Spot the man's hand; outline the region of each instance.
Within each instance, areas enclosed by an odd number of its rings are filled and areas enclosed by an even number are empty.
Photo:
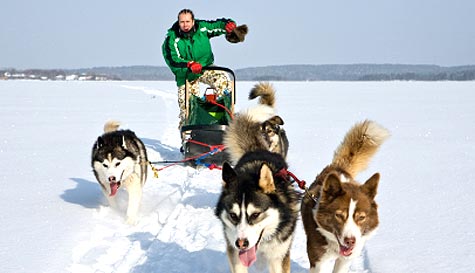
[[[187,63],[187,67],[191,70],[192,73],[196,74],[200,74],[202,70],[202,65],[200,63],[192,61],[191,61]]]
[[[227,33],[231,33],[236,27],[236,24],[233,22],[232,21],[228,22],[225,26],[225,29]]]

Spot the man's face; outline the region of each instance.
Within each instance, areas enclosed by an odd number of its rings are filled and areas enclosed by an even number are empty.
[[[192,28],[194,24],[194,20],[192,19],[192,15],[189,13],[182,13],[184,14],[180,14],[178,19],[180,28],[182,31],[186,33],[190,31]]]

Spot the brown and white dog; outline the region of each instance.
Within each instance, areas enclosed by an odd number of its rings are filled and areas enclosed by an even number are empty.
[[[388,137],[389,133],[386,129],[371,121],[366,120],[355,125],[347,133],[343,141],[335,152],[332,163],[323,169],[309,188],[309,194],[305,195],[302,201],[301,213],[305,231],[307,236],[307,252],[310,264],[310,273],[320,272],[330,261],[335,260],[333,272],[338,273],[348,272],[352,260],[360,255],[366,241],[374,232],[379,225],[377,206],[375,198],[380,177],[379,173],[375,173],[364,184],[359,184],[354,180],[355,176],[366,168],[371,158],[376,152],[380,146]]]

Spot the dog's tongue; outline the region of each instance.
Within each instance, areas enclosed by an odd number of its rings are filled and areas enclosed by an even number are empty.
[[[241,262],[244,266],[248,267],[252,265],[256,260],[256,246],[253,246],[253,247],[245,251],[240,251],[239,256]]]
[[[110,196],[114,196],[117,192],[118,188],[118,183],[110,183],[110,185],[111,191]]]
[[[350,256],[352,253],[353,248],[346,247],[344,246],[340,246],[340,255],[345,256]]]

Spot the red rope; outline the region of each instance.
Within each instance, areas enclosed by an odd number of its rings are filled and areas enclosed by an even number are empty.
[[[211,145],[201,142],[191,139],[189,139],[188,142],[194,143],[203,146],[207,147],[211,150],[210,151],[216,150],[217,151],[213,153],[224,151],[225,147],[223,144]]]
[[[286,169],[281,169],[280,171],[276,173],[276,176],[280,177],[288,181],[289,181],[288,177],[290,176],[293,180],[293,181],[297,183],[300,189],[301,188],[302,190],[306,190],[306,183],[304,180],[300,180],[291,172]]]
[[[188,141],[196,144],[208,147],[210,150],[209,152],[205,152],[201,154],[196,155],[192,157],[189,157],[175,163],[170,164],[161,168],[155,170],[158,172],[172,166],[174,166],[188,161],[197,159],[211,152],[213,152],[210,154],[214,154],[218,152],[222,152],[225,148],[226,147],[222,144],[214,145],[209,145],[205,143],[190,139]],[[222,168],[214,163],[207,166],[210,170],[216,169],[221,170]]]
[[[230,115],[231,119],[234,119],[233,113],[226,107],[225,106],[220,104],[216,102],[216,96],[214,95],[208,95],[210,96],[206,96],[206,100],[210,103],[222,108]]]
[[[306,186],[306,182],[304,180],[300,180],[291,172],[286,169],[281,169],[281,170],[277,172],[275,176],[280,177],[285,180],[287,181],[291,180],[289,179],[289,175],[293,180],[294,183],[295,181],[298,185],[300,189],[304,190],[307,195],[317,204],[319,203],[319,198],[314,195],[315,194],[310,193],[310,192]]]
[[[213,169],[222,170],[222,167],[219,166],[213,163],[211,164],[208,166],[207,165],[208,169],[213,170]]]

